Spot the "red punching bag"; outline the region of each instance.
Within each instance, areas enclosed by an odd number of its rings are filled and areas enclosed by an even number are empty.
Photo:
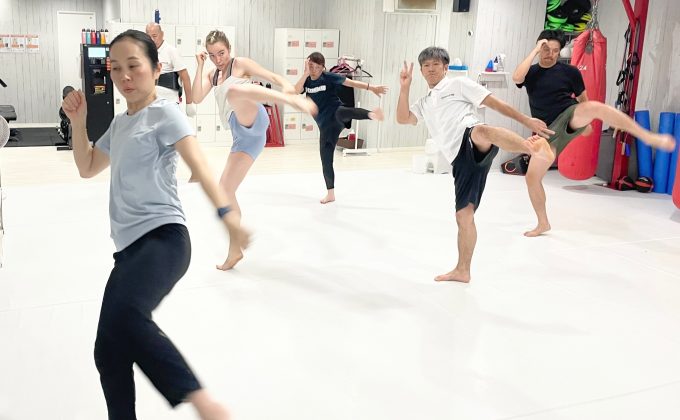
[[[586,30],[575,39],[572,53],[571,64],[580,70],[584,81],[588,99],[605,103],[606,91],[606,68],[607,48],[606,39],[598,28]],[[598,161],[599,145],[603,123],[599,120],[595,120],[591,123],[592,133],[586,136],[580,136],[571,141],[558,158],[558,168],[560,173],[567,178],[575,180],[582,180],[587,179],[595,175]]]

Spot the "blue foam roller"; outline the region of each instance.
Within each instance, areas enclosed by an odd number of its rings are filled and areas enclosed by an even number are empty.
[[[669,168],[671,156],[671,152],[656,150],[655,154],[653,170],[653,179],[654,183],[653,192],[666,193],[669,174]],[[659,128],[658,132],[661,134],[673,134],[673,131],[675,119],[675,113],[667,112],[661,112],[659,119]]]
[[[638,166],[638,176],[641,177],[643,176],[652,178],[653,174],[652,167],[652,148],[637,138],[636,143]],[[651,129],[649,110],[635,111],[635,119],[638,124],[647,130]]]
[[[672,153],[670,162],[668,182],[666,192],[668,194],[672,194],[675,182],[676,173],[678,162],[678,156],[680,152],[680,142],[677,140],[680,139],[680,113],[675,115],[674,132],[674,136],[676,140],[675,150]]]

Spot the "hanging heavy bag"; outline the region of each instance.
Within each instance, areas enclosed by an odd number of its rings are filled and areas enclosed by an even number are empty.
[[[604,102],[606,94],[606,62],[607,46],[606,39],[597,27],[585,31],[575,39],[572,53],[571,64],[579,69],[583,78],[589,100]],[[599,145],[602,127],[602,121],[595,120],[591,123],[592,133],[586,136],[580,136],[571,141],[558,158],[558,168],[560,173],[567,178],[575,180],[582,180],[587,179],[595,175],[598,161]]]

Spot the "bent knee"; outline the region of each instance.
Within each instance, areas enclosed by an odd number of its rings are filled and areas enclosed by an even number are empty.
[[[226,96],[226,97],[229,102],[237,101],[241,98],[242,98],[246,90],[247,89],[243,86],[239,85],[231,85],[227,91]]]
[[[476,125],[472,131],[472,135],[473,141],[479,141],[488,142],[488,140],[492,135],[494,128],[486,125]]]

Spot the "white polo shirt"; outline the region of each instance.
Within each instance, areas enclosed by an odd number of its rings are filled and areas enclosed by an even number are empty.
[[[424,121],[431,136],[449,162],[453,162],[459,150],[466,128],[482,124],[478,118],[476,112],[485,98],[492,93],[487,89],[465,77],[458,77],[452,78],[446,77],[433,88],[428,90],[427,95],[411,105],[410,110],[417,118],[419,123]]]
[[[158,51],[159,62],[161,63],[161,74],[185,70],[186,68],[177,49],[164,40]],[[177,91],[172,90],[161,86],[156,86],[157,95],[160,97],[177,103],[179,99]]]

